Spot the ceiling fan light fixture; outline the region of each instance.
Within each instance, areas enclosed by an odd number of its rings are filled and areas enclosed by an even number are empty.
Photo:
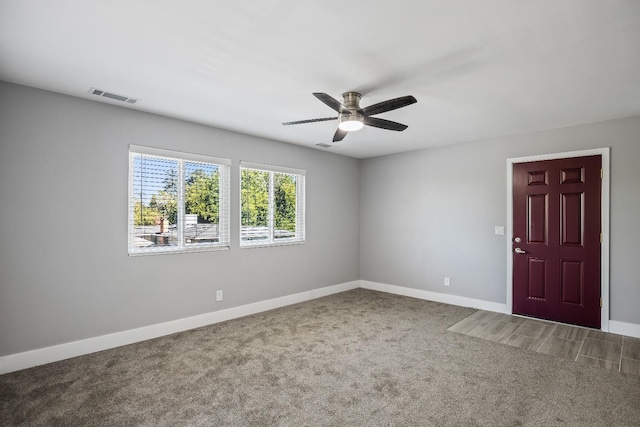
[[[356,131],[362,129],[364,125],[362,121],[357,119],[358,118],[350,118],[345,120],[341,120],[338,126],[341,130],[346,131]]]

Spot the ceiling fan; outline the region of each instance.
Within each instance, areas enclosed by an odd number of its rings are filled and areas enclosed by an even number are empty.
[[[286,126],[300,124],[333,120],[338,119],[338,128],[333,137],[333,142],[340,141],[346,136],[349,131],[355,131],[361,129],[366,125],[388,130],[399,131],[405,130],[408,126],[400,123],[374,117],[371,116],[407,106],[417,102],[413,96],[405,96],[381,102],[362,108],[359,105],[361,94],[357,92],[346,92],[342,94],[342,103],[325,93],[312,93],[316,98],[340,114],[338,117],[329,117],[287,122],[281,124]]]

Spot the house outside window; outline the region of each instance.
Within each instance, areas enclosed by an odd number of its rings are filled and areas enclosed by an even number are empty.
[[[305,243],[305,170],[274,166],[242,161],[240,171],[241,236],[240,241],[241,247],[270,246]]]
[[[229,249],[229,176],[230,160],[208,156],[167,150],[141,146],[131,145],[129,152],[129,255],[136,255],[169,253]]]

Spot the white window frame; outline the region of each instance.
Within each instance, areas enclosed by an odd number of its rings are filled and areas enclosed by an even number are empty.
[[[239,238],[241,248],[252,248],[305,244],[305,187],[306,171],[302,169],[298,169],[280,166],[269,165],[247,161],[241,161],[239,171],[239,225],[240,229]],[[264,240],[248,241],[243,241],[242,236],[242,169],[256,170],[269,173],[269,212],[268,239]],[[274,239],[274,173],[280,173],[292,175],[296,175],[296,235],[292,238],[288,238]]]
[[[230,172],[231,160],[211,156],[163,149],[131,144],[129,148],[128,212],[128,256],[167,254],[225,250],[230,250],[230,227],[229,223],[230,215]],[[178,197],[177,220],[177,246],[139,247],[134,246],[134,204],[135,197],[133,193],[134,177],[134,159],[135,155],[142,155],[170,159],[178,162]],[[184,210],[184,197],[185,187],[184,162],[192,162],[218,165],[220,194],[219,201],[219,241],[210,243],[195,243],[185,244],[184,239],[184,229],[185,225]]]

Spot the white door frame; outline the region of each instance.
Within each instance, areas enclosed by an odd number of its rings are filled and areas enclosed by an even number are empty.
[[[602,298],[601,317],[601,331],[609,332],[609,224],[610,202],[610,147],[599,148],[568,152],[537,155],[507,159],[507,224],[506,228],[507,278],[506,303],[508,313],[513,313],[513,280],[513,267],[512,244],[513,238],[513,164],[520,163],[597,155],[602,155],[602,167],[603,173],[601,195],[601,221],[602,233],[601,256],[601,294]]]

